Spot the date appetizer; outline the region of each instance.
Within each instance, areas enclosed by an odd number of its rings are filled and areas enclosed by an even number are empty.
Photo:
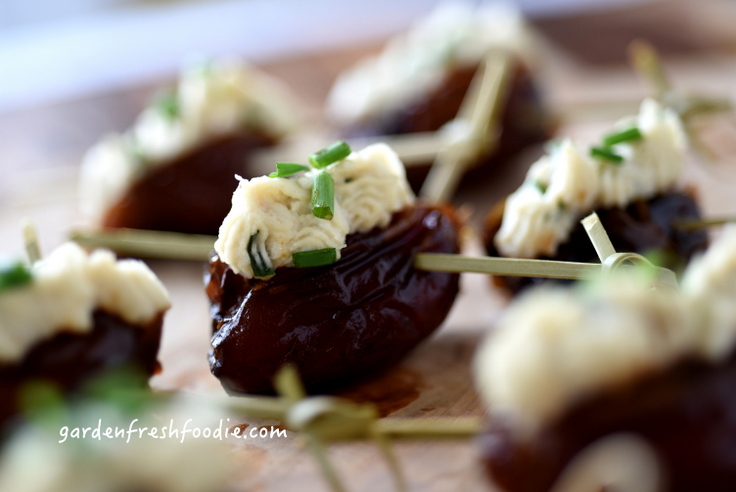
[[[210,362],[212,372],[229,392],[271,393],[273,376],[285,363],[295,363],[308,390],[326,390],[375,373],[395,363],[440,325],[452,305],[458,289],[458,274],[416,271],[411,264],[416,252],[457,253],[459,222],[450,208],[416,203],[398,156],[386,144],[375,144],[352,154],[348,146],[340,142],[309,157],[313,168],[297,164],[279,163],[274,174],[249,180],[242,179],[232,198],[232,210],[223,222],[210,264],[206,290],[211,303],[214,332]]]
[[[110,251],[98,250],[89,254],[73,243],[66,243],[29,268],[20,263],[11,263],[0,269],[0,427],[19,411],[19,397],[25,385],[35,382],[49,383],[68,393],[74,392],[90,379],[108,371],[130,368],[151,376],[158,369],[157,355],[164,312],[169,308],[168,294],[151,270],[140,261],[130,260],[117,261]]]
[[[380,55],[360,62],[353,68],[339,76],[328,97],[327,111],[329,119],[349,137],[365,137],[436,131],[455,118],[480,62],[489,50],[507,50],[513,59],[508,90],[501,105],[498,146],[478,159],[466,182],[486,175],[525,147],[546,140],[551,134],[551,119],[546,115],[528,68],[531,49],[531,36],[519,12],[507,6],[497,5],[474,6],[469,3],[457,2],[443,4],[406,34],[391,41]],[[408,167],[407,176],[413,189],[417,192],[428,173],[430,162],[425,165]]]
[[[185,70],[174,92],[161,95],[153,104],[142,112],[132,127],[124,133],[108,135],[87,152],[82,165],[80,190],[82,209],[103,227],[144,229],[215,235],[230,207],[229,198],[234,188],[233,178],[235,174],[250,176],[248,169],[249,155],[257,148],[275,144],[295,128],[295,106],[291,95],[278,81],[245,65],[226,60],[214,60]]]
[[[731,229],[702,256],[693,260],[685,272],[680,292],[673,289],[652,289],[642,277],[628,276],[570,288],[546,285],[526,292],[506,311],[493,334],[482,344],[475,362],[476,382],[489,410],[489,425],[481,439],[483,457],[491,478],[507,492],[540,492],[552,490],[583,490],[560,487],[560,480],[581,471],[594,449],[621,437],[636,440],[658,469],[639,470],[649,477],[660,476],[660,488],[645,488],[642,482],[627,490],[657,490],[661,492],[728,491],[736,488],[736,428],[733,417],[736,412],[736,303],[736,229]],[[600,463],[614,469],[618,463]]]
[[[643,102],[638,116],[618,123],[613,133],[605,137],[601,145],[585,149],[570,140],[561,141],[531,167],[522,186],[490,211],[485,220],[484,241],[489,255],[519,258],[533,258],[583,262],[597,261],[597,256],[578,220],[593,211],[597,213],[616,250],[640,253],[659,252],[665,262],[662,266],[679,272],[694,253],[705,248],[708,238],[703,230],[689,231],[678,227],[677,221],[700,218],[700,214],[692,191],[677,189],[677,183],[683,171],[686,139],[680,120],[672,110],[663,107],[653,100],[648,99]],[[494,277],[494,283],[514,293],[539,280],[535,278]]]

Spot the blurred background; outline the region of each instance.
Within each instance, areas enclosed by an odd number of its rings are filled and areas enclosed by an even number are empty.
[[[73,203],[78,167],[85,151],[105,133],[126,130],[158,89],[174,84],[179,68],[194,56],[235,55],[282,79],[295,91],[314,122],[320,122],[325,97],[337,75],[365,56],[379,52],[388,38],[402,32],[441,2],[433,0],[181,0],[0,0],[0,168],[5,173],[0,182],[0,222],[9,225],[15,238],[17,218],[25,206],[46,203]],[[647,38],[662,54],[677,85],[691,90],[729,96],[735,75],[736,3],[728,0],[516,0],[538,38],[535,77],[548,105],[563,117],[560,132],[594,134],[631,110],[652,90],[636,76],[627,63],[627,46],[634,38]],[[79,217],[71,206],[67,215],[55,217],[45,231],[53,245]],[[731,152],[733,138],[721,138],[721,148]]]
[[[34,104],[124,87],[172,74],[188,56],[202,52],[213,55],[236,53],[256,64],[379,42],[408,27],[414,20],[430,11],[439,0],[376,0],[372,2],[329,0],[64,0],[1,0],[0,5],[0,111],[7,111]],[[730,45],[734,38],[732,26],[734,2],[682,0],[517,0],[517,4],[543,34],[560,47],[595,63],[621,61],[626,43],[634,36],[646,36],[667,53]]]

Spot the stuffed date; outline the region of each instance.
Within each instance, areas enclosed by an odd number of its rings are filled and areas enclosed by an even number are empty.
[[[74,393],[91,380],[104,374],[120,370],[130,371],[148,377],[159,369],[157,358],[164,312],[169,308],[168,295],[158,279],[143,263],[132,260],[115,261],[113,254],[105,250],[88,254],[72,243],[66,243],[30,268],[17,264],[3,272],[3,279],[11,279],[0,291],[0,410],[0,427],[20,411],[21,396],[27,386],[36,383],[49,384],[63,393]]]
[[[224,60],[214,60],[185,70],[175,92],[161,94],[154,103],[143,111],[132,128],[122,134],[108,135],[87,152],[82,166],[80,190],[83,210],[105,228],[131,228],[215,235],[229,208],[229,197],[235,186],[232,179],[235,174],[255,175],[260,174],[252,165],[252,153],[257,149],[274,145],[294,129],[295,116],[293,98],[279,82],[244,65]]]
[[[501,105],[498,145],[493,151],[479,157],[463,180],[466,185],[489,176],[521,150],[549,138],[553,127],[551,118],[547,115],[529,68],[530,36],[520,14],[507,6],[489,5],[479,7],[457,2],[440,6],[407,33],[391,41],[378,57],[364,60],[338,77],[328,98],[327,114],[347,138],[437,131],[456,117],[481,60],[489,50],[506,50],[512,59],[508,88]],[[431,162],[407,167],[407,177],[414,191],[418,191],[427,175]]]
[[[483,344],[476,361],[477,382],[489,408],[489,424],[480,439],[482,457],[491,479],[508,492],[543,492],[593,465],[584,457],[624,436],[635,439],[654,458],[645,471],[634,465],[631,472],[659,477],[659,491],[731,491],[736,484],[735,466],[736,428],[732,419],[736,406],[732,396],[736,388],[736,313],[732,300],[734,295],[736,231],[732,229],[704,255],[693,261],[684,273],[681,291],[652,289],[642,277],[599,281],[597,285],[566,289],[545,286],[525,292],[504,316],[495,333]],[[614,468],[622,464],[608,461],[607,466]]]
[[[297,179],[258,178],[242,182],[233,199],[233,210],[222,227],[207,279],[207,292],[210,299],[214,331],[210,361],[211,369],[229,392],[272,392],[272,379],[277,370],[286,363],[295,363],[309,390],[328,390],[373,374],[396,363],[443,322],[458,290],[458,275],[414,270],[412,256],[419,251],[457,253],[459,223],[449,208],[414,204],[399,159],[386,145],[378,144],[355,153],[321,171],[311,171]],[[309,192],[317,172],[328,172],[334,181],[335,205],[331,220],[316,217],[309,209]],[[294,247],[308,251],[339,250],[339,258],[303,265]],[[297,210],[303,211],[272,218],[280,210]],[[236,257],[244,250],[258,251],[245,256]],[[265,194],[278,203],[265,201]],[[256,244],[263,239],[263,250]],[[269,265],[257,265],[265,259]]]
[[[681,221],[699,219],[700,213],[692,191],[679,191],[676,187],[684,165],[685,135],[680,121],[674,112],[651,100],[644,100],[638,117],[621,121],[614,132],[605,138],[603,146],[591,148],[587,153],[569,139],[554,145],[550,152],[531,167],[523,184],[501,204],[490,211],[485,220],[484,241],[489,255],[585,262],[597,262],[597,256],[579,220],[594,211],[598,214],[615,248],[619,251],[659,254],[665,267],[680,271],[693,254],[704,249],[707,244],[707,234],[701,230],[687,230],[678,226]],[[496,277],[493,281],[513,293],[541,280]]]

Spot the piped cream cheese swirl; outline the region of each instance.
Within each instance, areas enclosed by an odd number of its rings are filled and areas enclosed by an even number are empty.
[[[649,198],[674,186],[683,171],[686,138],[681,122],[675,113],[651,99],[645,99],[642,104],[638,117],[625,120],[616,125],[616,130],[636,126],[643,137],[639,140],[623,142],[612,146],[611,151],[624,158],[622,162],[615,163],[593,158],[578,144],[566,139],[531,167],[522,186],[507,198],[501,226],[493,241],[503,256],[527,258],[554,256],[559,245],[566,240],[579,219],[599,207],[624,207],[633,200]]]
[[[215,247],[220,259],[226,263],[237,273],[249,278],[254,277],[248,247],[252,237],[261,257],[267,260],[267,266],[273,269],[293,266],[292,255],[299,252],[335,247],[339,259],[348,234],[368,231],[376,227],[386,227],[393,213],[402,209],[414,202],[414,196],[406,180],[404,167],[397,155],[386,144],[374,144],[324,168],[334,179],[335,206],[332,220],[327,220],[314,216],[311,209],[311,194],[315,176],[322,170],[312,170],[294,178],[280,178],[260,177],[247,180],[241,178],[232,200],[232,209],[223,221]]]

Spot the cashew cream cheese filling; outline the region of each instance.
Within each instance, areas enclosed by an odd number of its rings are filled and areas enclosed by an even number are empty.
[[[19,361],[32,346],[60,332],[87,333],[93,329],[93,312],[98,309],[119,317],[126,322],[135,325],[142,325],[151,321],[170,306],[167,292],[156,276],[143,262],[136,260],[123,260],[117,261],[113,253],[105,250],[97,250],[90,254],[73,243],[65,243],[45,258],[35,263],[31,269],[32,279],[29,283],[0,292],[0,363],[11,363]]]
[[[160,99],[142,112],[132,127],[124,133],[107,135],[87,152],[82,162],[80,182],[81,207],[86,214],[98,218],[123,195],[126,190],[149,169],[169,163],[178,156],[214,138],[249,128],[280,138],[293,131],[299,120],[293,95],[281,82],[242,63],[223,59],[216,59],[184,69],[175,92]]]
[[[235,272],[251,279],[254,275],[248,248],[252,237],[256,243],[254,247],[267,262],[267,266],[273,269],[294,266],[292,257],[294,253],[335,247],[339,260],[341,249],[345,247],[347,234],[369,231],[376,227],[384,227],[389,224],[392,214],[414,203],[415,198],[406,180],[404,167],[396,153],[384,144],[374,144],[320,170],[313,169],[299,176],[288,178],[259,177],[248,180],[240,178],[240,183],[233,195],[232,208],[221,225],[215,249],[220,259],[231,267]],[[317,173],[328,171],[334,182],[334,212],[331,220],[316,217],[311,210],[312,187]]]
[[[546,286],[524,293],[503,315],[495,330],[481,345],[474,362],[476,385],[493,415],[506,415],[521,438],[531,437],[542,427],[558,418],[571,406],[583,399],[635,381],[643,375],[661,371],[685,358],[694,357],[716,364],[732,354],[736,340],[736,239],[736,228],[731,228],[704,254],[688,266],[680,291],[652,289],[644,277],[633,275],[609,277],[591,285],[580,285],[571,289]]]
[[[500,254],[510,257],[533,258],[541,256],[554,256],[559,245],[567,239],[580,218],[600,207],[623,207],[636,199],[648,199],[673,187],[683,171],[686,137],[679,117],[671,110],[663,107],[651,98],[642,102],[639,117],[623,120],[616,125],[615,130],[637,127],[641,135],[640,139],[611,145],[611,151],[622,158],[621,162],[613,162],[593,157],[580,145],[565,139],[549,153],[532,165],[523,184],[507,198],[501,227],[493,240]]]
[[[529,56],[531,40],[521,14],[511,6],[499,3],[476,6],[468,2],[444,2],[418,23],[407,33],[392,40],[378,57],[364,60],[338,78],[328,97],[327,111],[338,124],[346,125],[396,108],[420,99],[428,92],[440,85],[448,71],[455,67],[477,64],[489,49],[495,48],[506,49],[520,56]]]

